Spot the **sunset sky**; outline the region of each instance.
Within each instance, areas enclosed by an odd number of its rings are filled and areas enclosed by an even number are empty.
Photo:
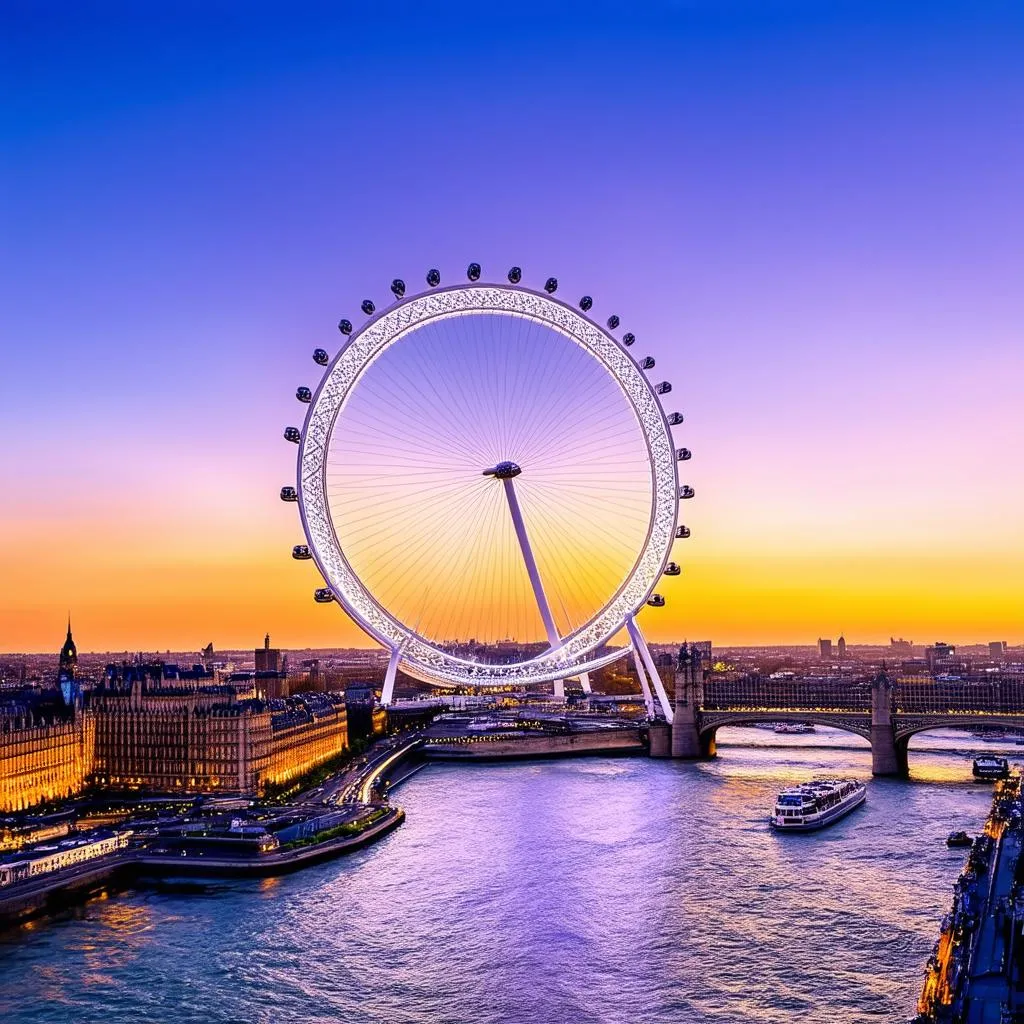
[[[676,547],[684,574],[660,587],[669,604],[640,616],[651,639],[805,643],[844,632],[848,642],[1024,639],[1024,9],[1021,4],[698,0],[661,4],[420,4],[98,3],[7,4],[0,53],[2,305],[0,572],[0,651],[56,650],[70,609],[80,650],[253,647],[268,629],[279,647],[368,644],[337,608],[314,605],[315,570],[288,557],[302,536],[295,509],[278,501],[279,486],[294,482],[294,449],[280,433],[301,418],[294,386],[317,383],[312,348],[337,349],[339,316],[361,323],[360,300],[386,301],[393,276],[418,287],[432,265],[454,282],[474,259],[496,280],[514,263],[536,287],[554,273],[566,298],[590,293],[601,312],[617,312],[657,361],[687,422],[676,437],[695,452],[683,475],[698,491],[685,512],[694,536]]]

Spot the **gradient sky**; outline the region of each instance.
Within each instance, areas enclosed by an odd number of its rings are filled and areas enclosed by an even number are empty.
[[[594,294],[597,311],[616,311],[657,358],[688,421],[679,439],[694,450],[683,575],[662,587],[670,603],[640,620],[655,640],[710,637],[717,642],[805,642],[844,631],[849,641],[1024,639],[1024,10],[1019,3],[694,1],[668,4],[487,4],[5,3],[2,21],[2,267],[0,651],[56,649],[70,607],[82,649],[252,647],[268,629],[281,647],[364,642],[336,608],[313,605],[314,572],[287,555],[301,536],[294,509],[275,496],[293,477],[294,448],[281,440],[281,427],[299,420],[293,387],[315,381],[312,347],[336,348],[338,316],[356,319],[361,298],[385,299],[392,276],[418,283],[431,265],[453,280],[475,259],[495,278],[516,262],[536,286],[555,273],[565,295]]]

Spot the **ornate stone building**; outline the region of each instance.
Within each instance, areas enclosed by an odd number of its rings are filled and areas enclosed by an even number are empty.
[[[344,751],[348,742],[345,704],[332,701],[328,695],[314,695],[319,701],[298,698],[273,702],[239,699],[229,687],[210,687],[194,690],[166,687],[147,689],[137,681],[128,689],[100,689],[91,694],[89,710],[96,718],[95,780],[102,787],[170,792],[235,792],[257,795],[269,784],[291,781]]]
[[[180,671],[176,666],[135,664],[109,667],[102,684],[84,694],[76,677],[78,659],[69,621],[66,641],[60,653],[58,682],[61,691],[28,691],[0,706],[0,814],[25,810],[45,802],[77,796],[91,783],[100,788],[175,793],[230,793],[260,795],[267,785],[288,783],[348,749],[348,729],[343,695],[311,693],[289,699],[252,700],[233,685],[210,685],[213,675],[201,666]]]
[[[31,714],[0,720],[0,813],[16,812],[47,802],[73,797],[85,788],[93,767],[95,723],[91,716],[79,713],[69,720],[36,721]]]

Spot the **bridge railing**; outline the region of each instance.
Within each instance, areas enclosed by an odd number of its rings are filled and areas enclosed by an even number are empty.
[[[712,676],[704,681],[702,708],[707,711],[760,710],[791,710],[859,712],[869,713],[871,709],[871,685],[869,681],[836,681],[817,679],[773,679],[761,676],[751,676],[739,679],[716,679]]]
[[[934,682],[930,680],[900,681],[893,688],[894,709],[899,713],[920,714],[1024,714],[1024,681],[1003,679],[991,681],[962,681]]]

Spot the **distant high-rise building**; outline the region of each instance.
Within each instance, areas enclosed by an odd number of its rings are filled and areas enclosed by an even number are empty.
[[[1005,655],[1007,645],[1006,641],[995,641],[989,643],[989,651],[990,657],[994,660],[1002,660]]]
[[[844,637],[840,636],[838,640],[838,658],[843,660],[846,656],[846,649],[847,645]]]
[[[913,656],[913,643],[902,638],[898,639],[890,637],[890,646],[893,652],[908,657]]]
[[[819,638],[818,643],[819,657],[823,659],[831,658],[832,654],[832,643],[831,639],[825,639]]]
[[[949,659],[954,655],[956,650],[955,646],[940,642],[936,642],[935,644],[925,649],[925,659],[929,669],[933,671],[945,661]]]
[[[270,634],[266,634],[263,648],[254,650],[256,672],[272,672],[276,673],[280,671],[280,650],[270,648]]]

